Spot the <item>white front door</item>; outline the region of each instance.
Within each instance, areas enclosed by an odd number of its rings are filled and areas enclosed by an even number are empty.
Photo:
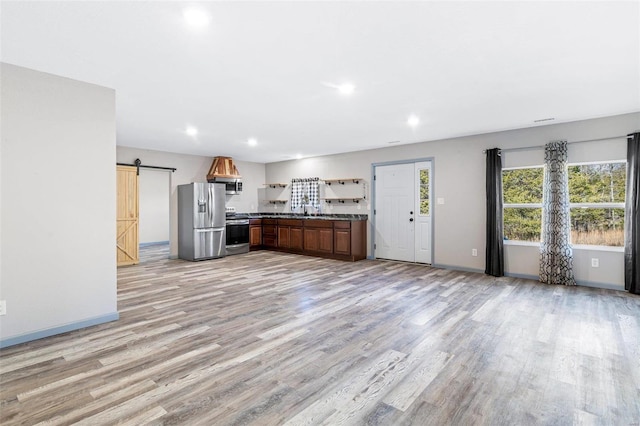
[[[400,164],[375,167],[375,239],[374,254],[376,258],[425,263],[431,263],[431,162],[425,162]]]
[[[410,212],[414,210],[414,189],[413,184],[414,164],[397,164],[399,165],[381,166],[376,167],[375,176],[375,189],[376,193],[375,210],[376,216],[375,225],[376,229],[375,242],[375,257],[413,262],[415,258],[414,222]]]

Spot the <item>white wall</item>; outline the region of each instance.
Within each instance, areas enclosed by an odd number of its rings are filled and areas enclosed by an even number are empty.
[[[139,222],[139,242],[143,244],[169,241],[170,229],[169,219],[170,217],[170,171],[141,168],[139,176],[139,209],[140,213]]]
[[[115,92],[110,89],[7,64],[1,64],[1,135],[2,147],[1,170],[1,245],[0,298],[7,302],[7,315],[0,317],[0,338],[3,346],[110,320],[117,319],[117,302],[115,240],[116,236],[115,115]]]
[[[543,145],[552,140],[578,141],[623,136],[640,128],[640,112],[604,118],[500,132],[327,156],[266,164],[266,182],[288,182],[291,178],[317,176],[321,178],[364,177],[367,182],[367,201],[365,205],[342,206],[340,212],[359,213],[370,212],[371,192],[370,178],[373,163],[379,163],[432,157],[434,161],[434,198],[444,198],[445,205],[434,204],[434,264],[454,268],[484,271],[485,225],[485,160],[484,149],[498,147],[503,149]],[[576,249],[574,253],[576,277],[583,284],[602,285],[620,289],[624,288],[622,267],[623,252],[583,250]],[[626,158],[625,137],[612,140],[570,145],[569,161],[589,161]],[[538,276],[538,247],[506,246],[505,253],[507,274]],[[505,154],[505,167],[531,162],[539,165],[540,150]],[[590,267],[590,258],[598,255],[601,264],[597,270]],[[478,257],[471,257],[472,248],[478,249]],[[371,241],[371,229],[368,229],[368,243]],[[371,256],[371,247],[369,243],[367,255]]]
[[[175,172],[170,174],[170,196],[169,223],[170,257],[176,258],[178,253],[177,236],[177,186],[193,182],[206,182],[206,177],[214,157],[197,156],[118,146],[116,150],[117,163],[133,163],[138,157],[144,165],[149,165],[176,168]],[[227,195],[227,205],[236,207],[237,212],[257,212],[259,207],[258,198],[258,191],[262,189],[265,181],[265,165],[258,163],[234,161],[243,179],[243,192],[239,195]]]

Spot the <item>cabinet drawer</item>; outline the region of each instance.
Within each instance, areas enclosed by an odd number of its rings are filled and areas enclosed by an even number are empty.
[[[262,224],[265,225],[276,225],[277,223],[277,219],[262,219]]]
[[[310,219],[312,220],[304,220],[304,227],[315,228],[333,228],[333,221],[329,220],[317,220]]]
[[[339,220],[341,221],[334,221],[334,228],[339,229],[350,229],[351,227],[351,222],[349,221],[343,220],[345,221]]]
[[[264,225],[264,223],[262,229],[263,235],[271,235],[275,237],[276,233],[276,226],[274,225]]]
[[[276,247],[277,245],[277,240],[275,236],[269,236],[263,235],[263,245],[269,247]]]
[[[262,219],[250,219],[250,225],[261,225],[262,223]]]
[[[277,222],[279,226],[292,226],[301,227],[303,221],[298,219],[278,219]]]

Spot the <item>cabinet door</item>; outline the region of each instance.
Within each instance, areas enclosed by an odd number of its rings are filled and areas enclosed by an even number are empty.
[[[304,250],[307,251],[318,251],[319,245],[319,238],[318,229],[312,228],[304,228],[304,238],[303,236]]]
[[[334,254],[351,255],[351,229],[335,229],[334,234]]]
[[[333,229],[319,229],[319,244],[318,251],[329,253],[333,253]]]
[[[289,247],[293,250],[299,251],[303,250],[303,228],[299,227],[290,227],[290,242]]]
[[[262,227],[260,226],[250,226],[250,246],[260,246],[262,243]]]
[[[287,226],[278,226],[278,238],[277,236],[278,243],[278,247],[283,248],[289,248],[290,244],[290,228]]]

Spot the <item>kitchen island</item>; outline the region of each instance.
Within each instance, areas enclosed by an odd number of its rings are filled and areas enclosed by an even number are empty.
[[[255,213],[250,215],[250,250],[266,249],[343,260],[352,261],[366,259],[366,231],[367,215],[340,214],[333,215],[327,214],[308,215],[292,214]]]

